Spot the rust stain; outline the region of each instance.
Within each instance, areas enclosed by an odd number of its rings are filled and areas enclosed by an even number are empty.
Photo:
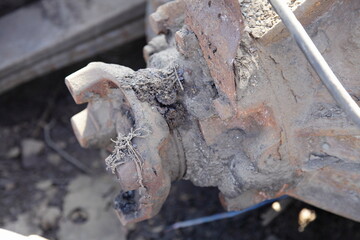
[[[244,25],[240,8],[240,3],[236,0],[224,0],[210,1],[196,0],[186,2],[187,8],[185,22],[195,34],[197,37],[206,62],[209,68],[212,77],[214,78],[216,86],[221,94],[227,97],[233,107],[235,106],[236,96],[235,76],[233,66],[233,64],[241,38],[241,33],[244,29]]]
[[[265,105],[261,105],[256,107],[243,110],[239,110],[235,116],[225,121],[218,117],[215,117],[199,121],[200,127],[205,140],[210,145],[215,142],[216,138],[225,131],[230,129],[239,128],[243,130],[247,133],[257,133],[265,129],[265,128],[269,128],[277,132],[279,130],[276,123],[271,109]]]

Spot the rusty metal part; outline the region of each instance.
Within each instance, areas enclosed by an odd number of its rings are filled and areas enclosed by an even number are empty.
[[[164,5],[151,17],[154,30],[165,35],[152,43],[143,50],[149,67],[135,72],[124,67],[99,63],[91,64],[67,78],[67,84],[77,103],[89,102],[86,112],[72,119],[76,135],[83,146],[97,145],[109,147],[111,137],[128,134],[131,128],[148,126],[152,133],[145,138],[134,138],[132,142],[144,161],[142,171],[144,188],[140,182],[136,163],[129,161],[116,167],[122,191],[116,201],[120,209],[119,214],[123,223],[139,221],[151,217],[159,210],[169,191],[170,180],[187,179],[199,186],[217,186],[221,193],[222,204],[229,210],[243,209],[259,202],[286,194],[340,215],[360,221],[360,130],[347,119],[343,111],[336,105],[299,50],[283,33],[284,27],[279,23],[255,41],[246,31],[246,18],[242,22],[237,0],[210,1],[178,0]],[[334,71],[341,78],[355,100],[360,98],[359,69],[353,66],[360,64],[360,56],[354,53],[360,46],[359,15],[360,2],[356,0],[346,1],[320,1],[306,0],[296,9],[299,18],[308,23],[307,29]],[[312,13],[324,13],[325,9],[329,14],[316,15]],[[346,34],[339,34],[339,29],[343,30]],[[174,8],[178,11],[171,15]],[[316,6],[325,7],[319,10]]]
[[[122,79],[131,77],[134,73],[131,69],[115,65],[100,63],[92,63],[66,78],[66,83],[75,101],[79,103],[90,102],[85,110],[72,118],[72,123],[77,137],[82,146],[104,146],[108,144],[111,138],[115,139],[117,133],[124,135],[130,132],[132,128],[141,128],[148,129],[150,133],[147,138],[137,138],[133,140],[134,147],[139,154],[142,162],[141,169],[142,184],[139,179],[134,161],[130,160],[121,165],[117,166],[115,172],[118,177],[120,187],[123,192],[135,190],[136,199],[136,209],[124,212],[121,208],[117,211],[120,219],[123,224],[139,221],[152,217],[159,211],[169,192],[171,177],[176,178],[179,173],[163,165],[161,156],[167,156],[172,153],[171,137],[166,122],[160,114],[146,102],[139,101],[132,89],[124,85]],[[179,163],[182,159],[173,159]],[[174,153],[171,157],[178,157]]]
[[[338,104],[347,114],[350,119],[360,127],[360,109],[356,102],[352,98],[348,92],[343,86],[339,80],[335,75],[317,48],[295,16],[292,11],[288,8],[284,2],[275,0],[269,0],[281,18],[283,23],[284,23],[298,44],[299,47],[302,51],[328,90]]]
[[[223,102],[227,102],[234,106],[236,97],[236,89],[234,80],[233,62],[235,58],[237,49],[240,43],[241,34],[244,27],[239,2],[231,0],[207,1],[198,0],[196,1],[187,1],[187,6],[186,11],[187,15],[185,23],[195,34],[198,38],[205,59],[218,90],[221,93]]]

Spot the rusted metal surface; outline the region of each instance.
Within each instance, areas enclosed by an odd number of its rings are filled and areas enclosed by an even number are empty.
[[[360,130],[347,119],[345,114],[333,101],[295,44],[287,38],[271,38],[266,34],[256,42],[245,30],[237,1],[210,1],[184,0],[165,4],[151,18],[156,32],[167,34],[157,39],[161,47],[154,41],[144,49],[149,68],[135,72],[124,67],[99,63],[92,64],[67,78],[67,84],[76,102],[89,102],[88,109],[81,113],[83,117],[73,116],[74,129],[82,146],[98,145],[110,147],[110,138],[127,135],[132,129],[148,126],[152,133],[146,137],[132,139],[133,147],[141,156],[143,182],[139,181],[138,169],[134,161],[128,160],[115,167],[122,191],[118,198],[120,219],[123,223],[134,222],[149,218],[158,212],[169,191],[171,180],[185,178],[200,186],[217,186],[221,193],[221,202],[229,210],[241,209],[264,200],[287,194],[337,214],[360,221]],[[310,15],[308,30],[336,73],[344,80],[344,85],[357,100],[360,96],[359,71],[353,63],[360,63],[360,57],[352,52],[360,46],[359,15],[360,1],[316,2],[310,0],[305,2],[303,15],[323,5],[328,13],[321,16]],[[173,19],[171,13],[175,6],[185,11],[177,11]],[[96,123],[90,119],[92,115],[101,120]],[[339,34],[339,29],[344,31],[351,34]]]
[[[145,138],[137,138],[132,141],[141,160],[140,174],[133,158],[114,168],[121,190],[122,195],[134,190],[131,198],[133,206],[130,211],[126,206],[128,199],[121,199],[126,202],[117,211],[120,219],[123,224],[140,221],[151,217],[158,213],[169,192],[171,178],[178,178],[177,174],[169,168],[164,168],[162,158],[172,156],[174,161],[179,163],[183,160],[176,157],[176,150],[173,145],[167,124],[162,116],[146,102],[139,101],[132,89],[127,86],[123,80],[137,74],[131,69],[119,66],[101,63],[93,63],[66,78],[66,83],[76,102],[80,103],[89,102],[87,109],[72,118],[72,123],[77,137],[82,146],[86,147],[90,145],[105,146],[110,144],[110,139],[115,139],[117,132],[125,135],[136,129],[142,128],[147,130],[149,135]]]
[[[229,102],[233,107],[236,97],[236,90],[234,78],[233,64],[235,60],[237,49],[240,43],[241,34],[244,27],[239,2],[232,0],[206,1],[199,0],[197,1],[187,1],[187,6],[186,11],[187,15],[185,23],[194,32],[197,37],[206,62],[217,87],[224,100],[221,98],[224,103]]]

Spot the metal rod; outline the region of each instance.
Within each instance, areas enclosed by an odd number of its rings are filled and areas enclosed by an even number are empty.
[[[285,0],[268,0],[273,7],[282,20],[282,21],[286,27],[292,35],[297,43],[299,47],[302,51],[332,96],[339,105],[347,114],[352,120],[355,123],[360,127],[360,108],[352,98],[345,88],[344,88],[327,63],[310,38],[301,24],[291,10],[287,5]]]

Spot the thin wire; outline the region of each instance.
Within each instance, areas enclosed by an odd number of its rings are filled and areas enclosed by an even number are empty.
[[[50,128],[54,125],[54,121],[53,121],[48,124],[44,126],[44,139],[46,143],[49,147],[55,151],[65,160],[71,164],[84,173],[90,175],[92,174],[92,171],[90,169],[77,159],[72,156],[65,151],[58,147],[57,145],[52,139],[50,135]]]
[[[360,108],[352,98],[345,88],[342,85],[329,66],[310,38],[301,24],[288,6],[284,0],[268,0],[273,7],[282,20],[282,21],[288,30],[292,35],[296,41],[299,47],[302,51],[332,96],[339,105],[347,114],[352,120],[355,123],[360,127]]]
[[[216,214],[199,218],[189,220],[180,222],[178,222],[168,227],[165,231],[169,231],[181,228],[184,228],[202,224],[214,221],[230,218],[252,211],[268,204],[284,199],[289,197],[287,195],[283,195],[283,196],[273,199],[266,200],[250,207],[239,211],[234,211]]]

